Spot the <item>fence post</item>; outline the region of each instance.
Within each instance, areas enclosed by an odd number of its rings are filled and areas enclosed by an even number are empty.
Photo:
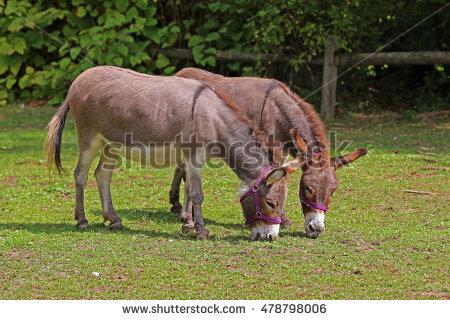
[[[327,43],[325,48],[323,66],[322,96],[321,103],[321,116],[325,118],[334,118],[335,114],[336,91],[337,73],[337,67],[334,62],[334,56],[337,49],[337,46],[334,38],[330,35],[327,39]]]

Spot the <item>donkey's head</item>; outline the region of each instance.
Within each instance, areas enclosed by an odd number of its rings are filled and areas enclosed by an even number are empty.
[[[297,169],[285,167],[278,168],[267,167],[256,181],[252,185],[251,189],[247,186],[243,186],[240,193],[241,197],[241,203],[245,219],[251,230],[251,239],[258,240],[267,240],[271,241],[276,239],[278,235],[286,197],[287,193],[287,187],[286,182],[288,174],[293,172]]]
[[[299,195],[305,220],[304,226],[307,236],[311,238],[317,238],[325,229],[325,213],[328,209],[331,197],[333,193],[337,188],[338,184],[335,171],[339,168],[354,161],[367,153],[367,149],[361,148],[342,156],[335,158],[329,158],[325,156],[320,152],[311,152],[308,148],[295,129],[291,129],[290,133],[298,150],[303,157],[296,159],[287,164],[291,167],[301,166],[303,171],[299,188]]]

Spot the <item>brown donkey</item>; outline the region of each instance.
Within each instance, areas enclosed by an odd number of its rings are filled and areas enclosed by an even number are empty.
[[[352,162],[366,154],[367,150],[362,148],[337,158],[329,158],[329,145],[325,132],[323,123],[315,111],[313,106],[307,103],[294,93],[284,84],[276,80],[248,77],[226,77],[195,68],[185,68],[177,73],[175,76],[199,80],[222,92],[231,98],[233,102],[242,107],[249,118],[255,120],[267,135],[272,135],[274,139],[283,142],[285,151],[298,160],[303,172],[300,182],[299,194],[305,219],[304,225],[307,236],[314,238],[318,237],[325,229],[324,219],[332,194],[338,186],[335,171],[341,166]],[[171,211],[178,211],[181,207],[179,200],[179,189],[183,174],[183,168],[177,168],[174,177],[170,193],[170,202],[173,206]],[[291,223],[284,213],[282,225],[289,227]]]
[[[65,118],[70,108],[76,127],[80,152],[78,163],[74,172],[76,189],[75,217],[78,222],[77,227],[83,229],[88,227],[84,207],[84,188],[87,181],[89,169],[98,150],[102,149],[101,158],[95,173],[101,201],[104,220],[110,222],[109,228],[122,228],[121,219],[116,214],[111,200],[110,187],[112,173],[120,154],[147,165],[177,165],[186,167],[185,195],[182,216],[184,232],[196,230],[198,239],[206,239],[209,234],[203,220],[201,207],[203,200],[201,177],[201,167],[210,157],[223,158],[241,180],[241,195],[248,190],[252,195],[241,201],[244,215],[251,229],[253,238],[273,240],[278,234],[281,212],[285,196],[285,176],[296,168],[272,167],[265,149],[264,135],[246,118],[245,114],[218,92],[202,82],[185,78],[151,76],[116,67],[102,66],[86,70],[72,83],[65,102],[58,110],[48,125],[48,133],[44,149],[48,154],[50,167],[53,154],[57,168],[61,170],[60,150]]]

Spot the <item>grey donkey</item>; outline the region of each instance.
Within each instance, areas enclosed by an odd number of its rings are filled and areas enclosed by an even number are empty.
[[[201,179],[201,168],[207,160],[214,157],[224,159],[241,181],[240,195],[253,188],[256,195],[241,202],[245,219],[256,218],[249,223],[252,239],[273,240],[277,238],[279,230],[278,220],[284,204],[287,175],[297,169],[296,163],[289,163],[282,167],[276,166],[269,157],[269,146],[264,135],[245,114],[224,95],[200,81],[178,77],[152,76],[117,67],[101,66],[88,69],[76,78],[70,88],[65,101],[50,121],[44,151],[48,153],[50,169],[53,155],[57,169],[61,170],[60,148],[66,116],[70,109],[76,128],[80,153],[78,163],[74,172],[76,193],[75,216],[78,228],[85,230],[88,226],[84,206],[84,191],[89,169],[97,152],[101,149],[101,157],[95,173],[102,206],[103,219],[110,222],[109,228],[118,229],[122,228],[122,219],[117,216],[112,203],[110,189],[111,177],[120,154],[147,165],[175,165],[185,168],[186,179],[181,217],[184,224],[182,228],[183,232],[197,231],[197,239],[206,239],[210,235],[204,224],[202,212],[203,193]]]

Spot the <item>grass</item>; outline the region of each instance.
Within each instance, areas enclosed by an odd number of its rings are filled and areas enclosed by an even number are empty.
[[[154,170],[133,165],[131,169],[119,170],[113,177],[112,194],[118,214],[123,218],[125,229],[119,232],[105,231],[92,169],[86,192],[86,209],[90,227],[88,231],[76,231],[73,215],[74,193],[72,172],[77,160],[77,146],[73,122],[68,121],[63,137],[62,158],[66,173],[61,176],[54,174],[49,178],[41,153],[44,136],[43,129],[56,109],[9,106],[0,110],[0,299],[449,299],[448,226],[449,182],[448,171],[423,171],[418,168],[429,164],[415,151],[422,147],[435,147],[437,166],[449,167],[449,131],[448,118],[428,122],[369,118],[352,118],[328,123],[330,130],[336,133],[338,144],[344,140],[352,141],[346,152],[356,147],[367,147],[370,154],[338,172],[339,187],[333,198],[326,220],[326,232],[316,240],[306,239],[297,194],[300,172],[291,177],[286,212],[294,223],[290,231],[282,230],[280,239],[274,243],[248,241],[249,231],[245,228],[237,194],[239,182],[229,169],[205,169],[203,175],[205,196],[204,211],[207,226],[212,236],[209,241],[196,241],[193,234],[182,235],[178,215],[168,212],[168,194],[173,168]],[[430,191],[436,195],[405,194],[404,189]]]

